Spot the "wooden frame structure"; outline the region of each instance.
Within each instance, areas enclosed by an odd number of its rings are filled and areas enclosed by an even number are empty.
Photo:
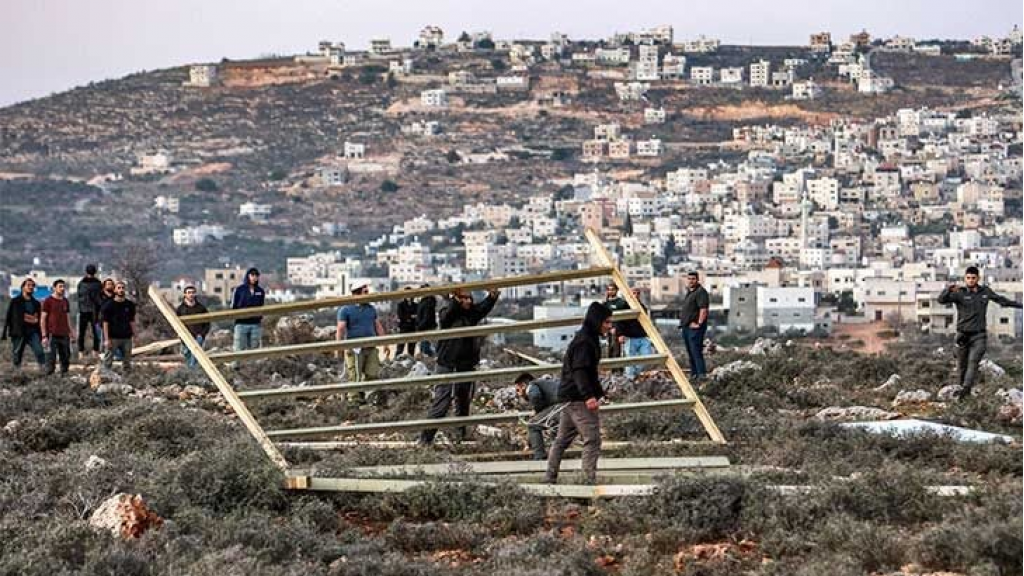
[[[150,298],[269,458],[286,476],[286,485],[289,489],[381,492],[402,491],[423,484],[424,479],[366,478],[367,470],[354,471],[356,478],[323,478],[290,466],[280,451],[280,446],[318,448],[329,442],[295,442],[307,438],[328,439],[359,433],[415,431],[430,428],[448,428],[468,425],[517,422],[533,415],[527,412],[510,412],[457,417],[377,423],[363,423],[280,430],[264,430],[245,402],[269,399],[312,397],[373,390],[420,387],[465,381],[510,380],[524,370],[543,374],[558,373],[562,365],[542,362],[524,355],[532,364],[520,367],[302,387],[293,386],[237,392],[224,378],[216,362],[235,362],[290,355],[315,354],[423,340],[424,333],[396,334],[376,337],[272,347],[236,352],[206,353],[189,334],[187,324],[230,320],[253,315],[253,309],[225,310],[180,318],[154,288],[149,289]],[[653,323],[594,231],[586,230],[586,237],[599,266],[588,268],[370,294],[348,296],[265,306],[258,311],[264,317],[354,304],[387,301],[449,293],[456,289],[471,290],[502,288],[610,276],[631,309],[614,313],[615,320],[637,319],[650,339],[657,353],[643,357],[602,359],[602,368],[618,368],[632,364],[664,366],[680,389],[682,399],[604,405],[600,412],[610,414],[685,407],[692,409],[712,442],[724,444],[725,440]],[[649,493],[651,484],[557,485],[531,484],[537,473],[537,466],[512,461],[468,465],[469,471],[492,470],[479,476],[489,481],[501,475],[520,481],[524,490],[544,496],[591,498]],[[679,469],[728,467],[725,458],[604,459],[600,460],[599,480],[644,480]],[[511,322],[433,331],[428,334],[431,340],[547,329],[581,324],[582,317],[572,317]],[[376,473],[393,476],[397,469],[407,472],[409,467],[379,467]],[[565,470],[579,465],[579,461],[565,460]]]

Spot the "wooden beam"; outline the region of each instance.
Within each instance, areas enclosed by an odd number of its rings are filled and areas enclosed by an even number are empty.
[[[328,478],[312,476],[291,476],[286,479],[285,486],[289,489],[302,490],[377,493],[396,493],[431,484],[431,482],[420,480],[371,479],[347,478]],[[651,494],[656,485],[626,485],[611,484],[607,485],[541,484],[520,484],[519,488],[529,493],[544,497],[560,498],[593,499],[626,496],[639,496]],[[453,486],[464,482],[444,482]],[[495,485],[488,482],[477,482],[476,484]]]
[[[476,462],[457,461],[437,464],[419,464],[361,467],[352,468],[346,471],[356,477],[373,476],[389,476],[471,474],[541,473],[547,470],[547,461],[518,461]],[[602,471],[661,470],[701,468],[728,468],[730,464],[728,457],[716,456],[700,457],[620,458],[599,458],[597,470]],[[561,471],[582,471],[582,461],[577,459],[563,461]]]
[[[324,341],[275,347],[270,347],[234,352],[222,352],[209,355],[211,359],[220,362],[245,360],[303,354],[315,354],[335,351],[420,341],[424,339],[439,340],[483,336],[499,333],[520,332],[582,324],[583,316],[518,321],[506,323],[496,323],[424,332],[390,334],[383,336],[356,338],[344,340]],[[613,315],[616,320],[624,320],[638,317],[637,311],[622,311]]]
[[[365,423],[297,429],[288,429],[267,431],[267,436],[274,438],[292,438],[334,436],[363,433],[400,432],[412,432],[426,429],[459,427],[468,425],[506,423],[514,422],[532,417],[534,412],[524,411],[486,414],[481,414],[473,416],[374,423]],[[676,399],[648,402],[604,405],[600,409],[600,413],[617,413],[677,407],[691,405],[693,400],[685,399]]]
[[[528,361],[536,365],[543,365],[547,363],[542,360],[510,348],[504,348],[503,351],[507,353]]]
[[[561,372],[562,364],[550,364],[503,368],[491,370],[437,374],[418,377],[405,377],[381,380],[307,386],[291,386],[272,389],[243,391],[238,393],[239,397],[247,399],[268,399],[288,397],[313,397],[361,391],[410,388],[440,384],[473,381],[477,382],[513,379],[523,372],[534,374],[555,374]],[[601,367],[614,368],[638,364],[663,364],[666,358],[663,354],[602,360]]]
[[[611,269],[606,267],[583,269],[551,272],[513,277],[474,281],[455,284],[425,287],[363,295],[355,295],[327,298],[282,304],[271,304],[256,309],[250,308],[231,310],[223,310],[183,317],[182,321],[187,324],[222,321],[255,316],[269,316],[341,306],[351,304],[378,302],[447,294],[457,289],[469,291],[532,285],[604,276],[611,274]]]
[[[226,400],[249,432],[257,441],[261,447],[274,464],[286,472],[288,468],[287,462],[239,397],[191,334],[176,314],[155,288],[151,286],[148,291],[149,296],[164,317],[181,340],[197,360],[199,364]]]
[[[641,312],[638,321],[644,329],[658,353],[666,356],[666,366],[685,398],[693,401],[693,408],[694,412],[712,441],[722,444],[726,442],[724,437],[691,385],[687,377],[675,359],[671,351],[647,313],[645,313],[638,299],[633,295],[632,291],[625,278],[617,268],[613,259],[594,230],[588,228],[585,232],[586,237],[600,265],[612,268],[612,277],[619,289],[620,294],[629,304],[632,310]]]
[[[132,353],[133,358],[139,356],[162,350],[180,344],[180,340],[176,338],[174,339],[170,339],[153,342],[138,348],[133,348]]]

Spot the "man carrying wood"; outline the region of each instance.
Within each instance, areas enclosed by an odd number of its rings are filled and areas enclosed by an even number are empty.
[[[558,390],[559,400],[567,403],[561,414],[558,434],[549,453],[545,483],[556,484],[562,458],[565,451],[578,435],[583,437],[582,467],[585,483],[596,484],[596,473],[601,444],[600,420],[598,415],[599,401],[604,395],[597,369],[601,358],[601,337],[612,329],[611,312],[603,303],[593,302],[589,307],[581,328],[568,347],[563,362],[560,385]]]

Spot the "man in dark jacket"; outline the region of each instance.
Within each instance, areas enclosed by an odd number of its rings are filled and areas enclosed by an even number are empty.
[[[109,369],[116,358],[115,354],[119,349],[123,372],[127,373],[131,371],[133,343],[135,333],[136,304],[126,298],[126,284],[122,281],[116,281],[114,289],[114,297],[104,303],[100,311],[100,317],[103,325],[104,341],[104,352],[102,360],[104,367]]]
[[[490,290],[486,298],[479,303],[474,303],[471,293],[459,289],[447,299],[441,311],[439,321],[441,329],[447,329],[474,326],[486,317],[493,308],[499,296],[499,290]],[[480,360],[481,337],[463,337],[438,341],[437,374],[474,371]],[[437,419],[445,417],[454,398],[456,416],[468,416],[475,386],[475,382],[461,382],[452,384],[442,384],[434,387],[432,404],[428,412],[428,418]],[[419,442],[423,445],[431,445],[436,434],[437,429],[429,429],[422,432]],[[466,427],[459,427],[456,432],[456,439],[463,440],[466,435]]]
[[[547,460],[547,451],[545,445],[545,434],[553,435],[557,434],[558,424],[562,410],[565,405],[558,400],[559,381],[547,374],[536,380],[531,373],[522,373],[515,381],[517,396],[528,401],[534,411],[534,415],[527,422],[529,446],[534,460]]]
[[[600,338],[612,329],[611,312],[604,304],[594,302],[589,307],[582,326],[570,344],[564,357],[558,394],[560,401],[568,403],[561,413],[558,434],[549,453],[545,483],[556,483],[563,454],[579,434],[583,437],[582,467],[585,483],[596,484],[596,473],[601,444],[599,412],[599,400],[605,395],[599,379],[598,368],[601,356]]]
[[[421,298],[417,304],[416,321],[416,332],[422,332],[437,330],[436,306],[436,297],[432,295],[428,295]],[[434,350],[433,343],[429,340],[425,339],[420,341],[420,349],[422,354],[430,357],[434,356]],[[429,284],[423,284],[422,287],[429,287]]]
[[[606,297],[604,304],[613,312],[630,309],[627,301],[618,294],[618,286],[614,283],[609,283],[606,288]],[[613,327],[607,336],[608,345],[607,354],[607,358],[616,358],[622,356],[622,347],[618,337],[618,327],[613,323]]]
[[[396,311],[399,333],[406,334],[415,332],[417,323],[417,304],[413,299],[408,297],[403,299],[397,304]],[[411,357],[415,354],[416,342],[401,343],[397,344],[396,356],[401,355],[406,349]],[[412,287],[406,287],[409,291]]]
[[[78,350],[80,355],[85,354],[85,343],[87,331],[91,333],[93,340],[92,350],[95,355],[99,354],[102,337],[99,315],[101,304],[102,283],[96,278],[97,268],[94,264],[88,264],[85,269],[85,275],[79,282],[77,286],[78,321]]]
[[[962,388],[959,394],[960,398],[969,396],[976,380],[979,364],[986,351],[987,345],[987,328],[986,319],[988,302],[992,301],[1002,306],[1016,308],[1021,308],[1022,304],[1009,299],[996,293],[987,286],[979,284],[979,271],[977,267],[971,266],[965,270],[965,287],[961,288],[955,284],[950,285],[937,297],[940,304],[955,304],[957,312],[957,331],[955,339],[958,355],[959,382]]]
[[[34,279],[28,278],[21,283],[21,293],[11,299],[6,313],[5,324],[0,339],[5,340],[9,335],[12,340],[12,359],[15,369],[20,369],[23,353],[26,346],[31,347],[41,371],[45,369],[45,353],[42,344],[40,321],[42,308],[40,302],[33,297],[36,285]]]
[[[182,303],[176,308],[176,313],[178,317],[200,314],[204,314],[208,312],[207,308],[196,298],[196,288],[190,285],[185,287]],[[198,344],[201,349],[212,325],[208,322],[202,323],[195,323],[186,325],[189,332]],[[188,348],[183,342],[182,349],[182,353],[185,358],[187,367],[193,368],[198,364],[197,360]]]
[[[234,290],[231,309],[239,309],[265,306],[265,292],[259,284],[260,272],[255,268],[251,268],[247,271],[245,281]],[[261,344],[261,327],[262,315],[235,319],[233,349],[237,351],[259,348]]]

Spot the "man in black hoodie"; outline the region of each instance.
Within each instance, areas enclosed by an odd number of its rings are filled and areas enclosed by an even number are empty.
[[[93,264],[88,264],[85,269],[85,275],[79,282],[77,286],[78,316],[78,350],[80,355],[84,355],[86,335],[90,331],[93,338],[93,353],[98,356],[102,339],[102,334],[99,316],[99,311],[102,303],[101,296],[103,289],[101,281],[96,277],[97,267]]]
[[[436,297],[432,295],[428,295],[421,298],[417,304],[416,319],[416,332],[422,332],[437,330],[436,306]],[[435,353],[432,342],[428,339],[420,340],[420,350],[422,355],[433,357]],[[424,283],[421,287],[425,288],[430,286]]]
[[[176,308],[176,313],[178,317],[199,314],[204,314],[208,312],[207,308],[196,298],[197,289],[190,285],[185,287],[181,304]],[[202,347],[211,327],[209,322],[188,324],[186,328],[200,347]],[[193,368],[198,365],[198,361],[188,348],[183,342],[182,347],[182,354],[184,355],[187,367]]]
[[[598,368],[601,356],[601,337],[612,329],[611,312],[603,303],[593,302],[589,307],[582,326],[570,344],[564,357],[558,394],[560,401],[568,403],[561,413],[558,434],[549,453],[545,482],[554,484],[557,480],[563,454],[579,434],[583,437],[582,469],[585,481],[590,484],[596,483],[596,473],[601,444],[600,422],[598,414],[599,400],[605,395],[599,379]]]
[[[474,303],[471,293],[458,289],[447,299],[440,313],[440,329],[457,328],[475,326],[488,315],[499,297],[499,290],[490,290],[486,298],[479,303]],[[438,341],[437,374],[474,371],[480,360],[481,337],[464,337]],[[452,384],[442,384],[434,387],[432,404],[428,412],[428,418],[437,419],[445,417],[454,397],[456,416],[468,416],[474,391],[475,382],[461,382]],[[431,445],[436,434],[436,429],[423,430],[419,441],[420,445]],[[466,427],[460,427],[455,434],[458,439],[465,439]]]
[[[401,300],[397,305],[396,310],[399,332],[403,334],[412,333],[416,332],[417,314],[417,303],[411,298],[408,297]],[[402,354],[407,349],[409,356],[415,355],[416,342],[412,342],[397,344],[396,357]],[[409,291],[412,287],[406,287]]]

